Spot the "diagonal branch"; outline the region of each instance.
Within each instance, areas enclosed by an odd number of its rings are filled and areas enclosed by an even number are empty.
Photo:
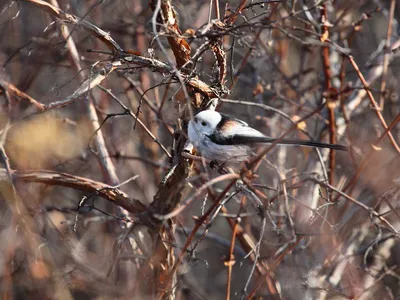
[[[378,104],[375,100],[371,92],[368,84],[353,58],[352,56],[348,56],[348,58],[353,67],[362,83],[368,96],[373,107],[384,129],[387,130],[388,128],[386,122],[383,117]],[[387,134],[393,146],[398,153],[400,153],[400,148],[397,144],[391,132],[389,131],[388,130]]]
[[[27,101],[37,108],[38,110],[43,111],[46,109],[45,105],[39,102],[27,94],[17,88],[16,86],[9,82],[0,78],[0,87],[7,91],[11,94]]]

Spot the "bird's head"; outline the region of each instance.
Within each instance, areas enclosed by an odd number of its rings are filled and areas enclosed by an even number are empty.
[[[189,121],[188,131],[189,139],[192,143],[198,143],[200,139],[204,138],[204,136],[213,134],[215,131],[222,118],[221,114],[215,111],[211,110],[205,110],[195,115],[193,119]]]

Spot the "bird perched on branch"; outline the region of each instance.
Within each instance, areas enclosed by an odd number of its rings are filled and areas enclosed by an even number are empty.
[[[244,161],[253,154],[252,148],[255,144],[266,143],[273,143],[279,139],[267,137],[259,131],[251,127],[246,123],[238,119],[212,110],[206,110],[197,114],[193,119],[189,121],[188,130],[189,140],[201,155],[207,159],[214,161],[225,162],[231,162],[235,163]],[[305,146],[310,147],[327,148],[335,150],[348,151],[347,147],[342,145],[317,142],[310,140],[282,139],[277,144]]]

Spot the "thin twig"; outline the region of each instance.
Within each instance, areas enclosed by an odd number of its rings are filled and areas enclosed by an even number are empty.
[[[145,131],[152,140],[157,143],[166,155],[170,158],[172,157],[168,150],[166,148],[151,132],[139,118],[124,104],[123,104],[121,100],[112,93],[112,91],[101,86],[98,86],[100,89],[114,99],[124,110],[126,112],[136,121],[139,123],[139,124]]]

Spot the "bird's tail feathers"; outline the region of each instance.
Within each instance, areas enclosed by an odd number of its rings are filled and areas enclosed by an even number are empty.
[[[273,143],[277,141],[278,141],[277,144],[284,145],[296,145],[309,147],[324,148],[343,151],[348,151],[348,147],[338,144],[334,144],[319,142],[309,140],[309,141],[305,140],[287,139],[282,139],[282,140],[271,138],[265,137],[264,141],[261,142],[264,143]]]
[[[282,139],[270,138],[265,136],[263,137],[252,137],[251,140],[247,140],[247,142],[256,143],[272,143],[277,142],[278,145],[294,145],[310,147],[323,148],[334,149],[332,150],[348,151],[348,147],[338,144],[333,144],[314,141],[308,140],[286,139]]]

